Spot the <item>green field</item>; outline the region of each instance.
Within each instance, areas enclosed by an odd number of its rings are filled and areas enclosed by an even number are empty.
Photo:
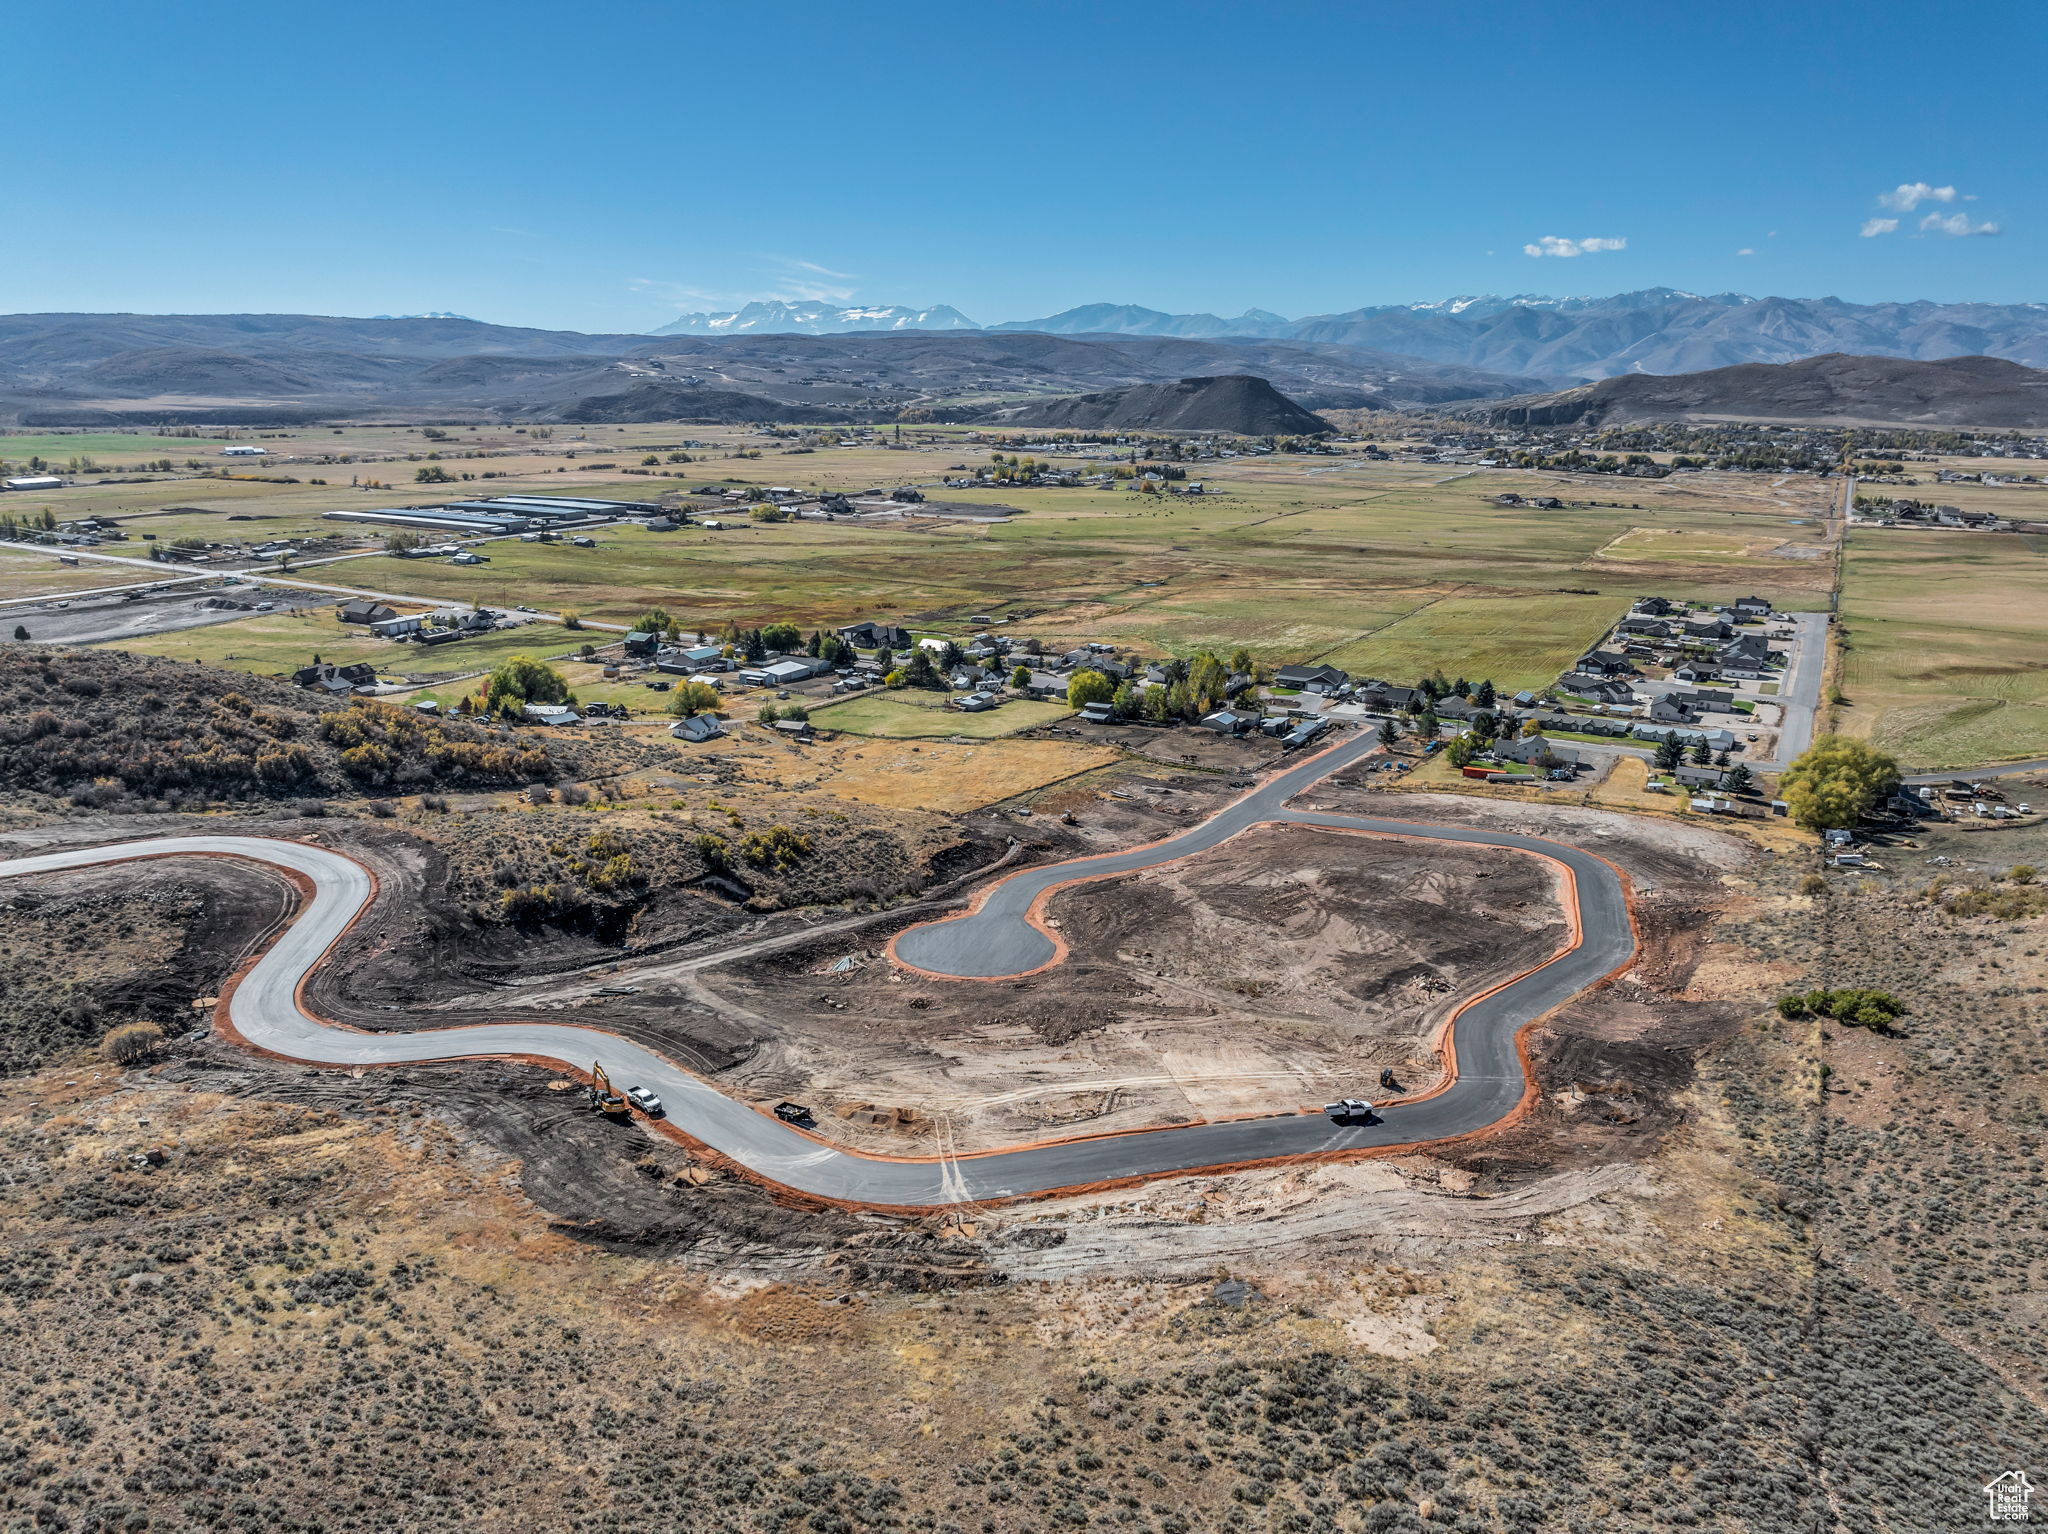
[[[885,738],[938,738],[961,736],[977,739],[996,738],[1069,716],[1070,710],[1061,702],[1015,699],[987,712],[969,713],[948,710],[922,700],[936,699],[936,694],[868,693],[811,709],[815,726]]]
[[[509,655],[554,656],[573,649],[577,638],[553,624],[534,624],[518,630],[496,632],[430,649],[369,636],[360,626],[339,624],[328,606],[278,612],[121,642],[118,648],[270,675],[286,674],[318,659],[342,665],[368,661],[395,677],[440,675],[487,669]]]
[[[1860,529],[1852,538],[1844,577],[1841,630],[1845,644],[1843,730],[1866,737],[1913,769],[1961,766],[2048,756],[2048,536]]]
[[[1013,506],[1023,513],[1002,523],[750,524],[654,535],[633,527],[598,531],[599,548],[496,542],[481,567],[373,556],[302,569],[307,577],[442,601],[531,606],[621,624],[660,604],[691,628],[792,622],[807,630],[878,617],[930,632],[964,635],[978,612],[1054,648],[1092,639],[1150,655],[1245,648],[1268,663],[1324,658],[1403,681],[1436,668],[1521,685],[1550,680],[1637,592],[1725,600],[1754,590],[1785,607],[1820,606],[1832,573],[1828,560],[1775,557],[1787,542],[1824,541],[1824,485],[1711,473],[1658,482],[1276,456],[1188,466],[1212,494],[1155,498],[1123,489],[945,489],[936,483],[957,463],[980,461],[988,450],[953,433],[906,432],[908,443],[797,453],[740,429],[641,425],[537,442],[500,427],[463,428],[438,448],[450,470],[507,476],[436,490],[410,483],[413,462],[265,466],[331,484],[274,485],[199,479],[68,489],[48,497],[60,516],[125,515],[134,551],[142,534],[252,541],[337,534],[367,548],[385,536],[375,525],[324,522],[323,512],[512,491],[650,498],[680,482],[590,470],[590,461],[637,465],[637,449],[686,436],[711,442],[680,483],[740,480],[845,489],[918,482],[936,499]],[[386,427],[265,439],[278,454],[417,452],[429,446],[412,428]],[[1498,507],[1491,498],[1506,489],[1582,502],[1557,510]],[[455,450],[513,451],[512,458],[455,459]],[[348,475],[386,478],[386,489],[351,488]]]
[[[1541,687],[1555,680],[1607,628],[1627,611],[1627,599],[1553,594],[1508,597],[1454,595],[1432,603],[1361,640],[1330,653],[1325,659],[1354,674],[1401,680],[1423,676],[1439,664],[1469,679],[1490,679],[1505,692]]]
[[[116,464],[169,457],[182,464],[186,458],[213,459],[228,439],[224,437],[175,437],[141,433],[101,431],[74,433],[0,433],[0,460],[17,464],[34,455],[61,464],[73,457],[90,457],[102,463]]]

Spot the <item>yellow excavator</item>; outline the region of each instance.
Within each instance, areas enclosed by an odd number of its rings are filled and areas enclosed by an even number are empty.
[[[630,1117],[629,1108],[625,1097],[613,1090],[608,1075],[600,1063],[594,1062],[588,1091],[590,1106],[595,1110],[616,1118]]]

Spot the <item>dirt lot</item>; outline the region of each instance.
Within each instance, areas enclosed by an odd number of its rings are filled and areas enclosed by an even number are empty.
[[[855,937],[704,973],[713,994],[781,1025],[774,1051],[741,1072],[750,1090],[771,1090],[812,1103],[830,1132],[859,1143],[912,1148],[943,1130],[957,1149],[977,1149],[1062,1131],[1116,1130],[1285,1109],[1372,1087],[1385,1066],[1411,1087],[1432,1087],[1441,1075],[1434,1037],[1456,1000],[1552,953],[1565,934],[1549,866],[1521,855],[1479,848],[1454,851],[1277,825],[1252,830],[1213,852],[1140,875],[1078,887],[1054,897],[1048,916],[1070,943],[1072,958],[1045,974],[998,986],[910,978],[877,957],[873,940]]]

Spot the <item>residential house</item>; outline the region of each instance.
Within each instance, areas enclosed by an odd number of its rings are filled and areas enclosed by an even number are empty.
[[[301,687],[311,688],[338,695],[353,692],[357,686],[374,684],[376,680],[375,667],[368,663],[342,665],[319,663],[301,668],[293,673],[292,680]]]
[[[556,704],[524,704],[521,710],[522,719],[528,723],[546,726],[575,726],[583,722],[580,714],[572,706]]]
[[[651,631],[635,630],[628,633],[623,641],[624,653],[629,656],[646,657],[655,655],[661,645],[659,635]]]
[[[1491,753],[1495,759],[1543,768],[1574,767],[1581,764],[1581,754],[1556,744],[1541,736],[1530,736],[1511,741],[1497,742],[1492,748]]]
[[[1115,722],[1117,717],[1113,702],[1102,701],[1087,703],[1080,711],[1080,717],[1087,722],[1103,724]]]
[[[972,691],[980,688],[992,679],[993,673],[977,665],[964,664],[954,669],[948,679],[955,690]]]
[[[1626,704],[1634,699],[1633,691],[1626,682],[1618,679],[1578,672],[1563,675],[1558,684],[1560,691],[1601,704]]]
[[[1737,600],[1732,606],[1732,610],[1739,616],[1753,618],[1767,618],[1773,611],[1772,604],[1759,596],[1751,595]]]
[[[1725,769],[1712,766],[1701,766],[1687,764],[1674,769],[1672,776],[1682,786],[1698,789],[1720,789],[1725,775]]]
[[[1672,672],[1672,679],[1690,684],[1717,680],[1721,673],[1721,667],[1715,663],[1691,661],[1679,664]]]
[[[885,647],[895,650],[907,648],[913,642],[910,633],[900,626],[868,620],[838,628],[837,633],[842,640],[859,648],[870,649]]]
[[[688,675],[723,672],[735,669],[735,663],[723,655],[721,645],[701,645],[688,647],[670,647],[659,651],[654,664],[655,669],[672,674]]]
[[[1699,712],[1731,710],[1735,695],[1732,690],[1710,689],[1699,688],[1682,693],[1667,694]]]
[[[703,743],[724,735],[722,724],[716,714],[698,713],[687,716],[671,726],[670,733],[674,738],[694,743]]]
[[[751,685],[784,687],[807,680],[831,670],[829,665],[819,657],[799,656],[778,656],[759,665],[747,667],[739,672],[740,680]]]
[[[1659,618],[1649,617],[1630,617],[1622,620],[1616,627],[1616,632],[1621,635],[1638,637],[1644,639],[1667,639],[1673,636],[1672,626]]]
[[[1746,669],[1761,669],[1770,662],[1773,654],[1766,637],[1759,633],[1748,633],[1733,639],[1717,652],[1718,663],[1724,667],[1740,667]]]
[[[1614,651],[1594,650],[1579,658],[1574,669],[1580,672],[1611,676],[1631,674],[1636,668],[1625,654]]]
[[[397,616],[395,609],[384,603],[368,599],[355,599],[342,604],[336,612],[340,622],[368,625],[386,621]]]
[[[1712,617],[1685,620],[1682,626],[1684,637],[1697,640],[1727,640],[1734,636],[1733,626],[1724,618]]]
[[[1632,608],[1632,614],[1655,618],[1663,617],[1674,611],[1674,603],[1656,595],[1637,599]]]
[[[1310,743],[1329,727],[1329,721],[1318,718],[1302,721],[1282,738],[1283,747],[1287,749],[1297,749]]]
[[[1334,666],[1304,663],[1282,666],[1274,675],[1274,686],[1314,693],[1325,693],[1334,691],[1349,681],[1349,674]]]
[[[1201,719],[1201,725],[1220,734],[1240,735],[1256,727],[1260,721],[1258,716],[1230,709],[1221,709]]]
[[[1026,696],[1036,699],[1064,698],[1068,687],[1067,679],[1051,672],[1033,669],[1026,684],[1021,690]]]
[[[1669,725],[1698,725],[1699,715],[1681,699],[1668,696],[1654,698],[1649,704],[1647,717],[1651,723]]]

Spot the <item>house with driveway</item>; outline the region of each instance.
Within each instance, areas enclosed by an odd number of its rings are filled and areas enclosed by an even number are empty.
[[[1275,672],[1273,686],[1317,694],[1332,693],[1350,681],[1348,673],[1331,665],[1302,663],[1283,666]]]

